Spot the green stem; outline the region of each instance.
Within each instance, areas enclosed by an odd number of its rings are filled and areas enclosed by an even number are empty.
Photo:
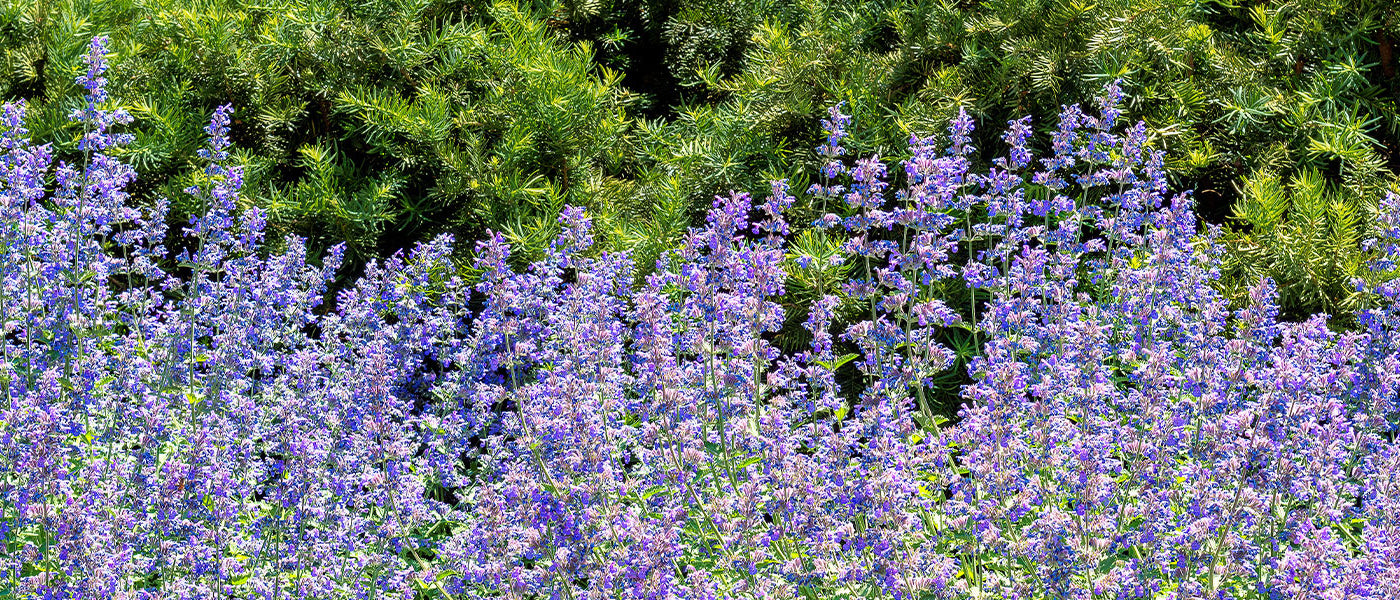
[[[969,280],[968,285],[970,301],[970,311],[971,317],[970,328],[973,338],[975,352],[980,352],[980,341],[978,333],[978,328],[976,286]],[[972,240],[973,242],[972,219],[971,221],[972,208],[970,203],[965,213],[966,237],[968,260],[966,267],[970,269],[974,258]]]

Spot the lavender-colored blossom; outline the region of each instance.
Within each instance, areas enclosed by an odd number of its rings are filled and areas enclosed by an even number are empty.
[[[801,322],[811,341],[803,351],[780,351],[792,261],[786,212],[799,202],[780,181],[763,203],[739,192],[716,198],[707,218],[640,279],[631,255],[595,248],[588,214],[568,206],[546,256],[518,271],[500,234],[477,243],[470,280],[456,269],[449,236],[367,265],[356,282],[331,291],[344,248],[314,258],[296,237],[272,255],[261,245],[266,216],[241,200],[242,171],[228,163],[230,106],[214,111],[193,222],[167,233],[165,201],[135,207],[123,191],[135,174],[109,152],[126,139],[108,129],[123,122],[102,91],[105,40],[96,39],[89,58],[86,163],[53,165],[48,147],[30,143],[21,102],[0,110],[0,346],[0,594],[18,598],[878,598],[1393,598],[1400,594],[1400,326],[1394,281],[1374,285],[1357,331],[1335,332],[1324,317],[1281,323],[1272,281],[1260,281],[1239,311],[1212,289],[1218,245],[1195,221],[1189,194],[1168,195],[1161,160],[1140,124],[1119,133],[1121,90],[1110,85],[1094,116],[1067,106],[1052,140],[1053,156],[1033,160],[1028,120],[1010,122],[1007,156],[986,173],[969,172],[971,118],[960,112],[946,149],[915,135],[902,188],[891,192],[880,160],[838,161],[849,118],[833,107],[823,156],[833,165],[807,202],[833,200],[821,234],[838,238],[852,277],[839,289],[820,289]],[[940,341],[959,328],[981,337],[955,424],[936,414],[928,393],[956,358]],[[1400,195],[1385,196],[1371,248],[1383,273],[1400,257]],[[977,289],[970,306],[949,306],[943,292],[959,284]]]

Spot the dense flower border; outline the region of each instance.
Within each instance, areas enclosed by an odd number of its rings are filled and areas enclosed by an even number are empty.
[[[95,39],[87,58],[84,165],[51,165],[49,148],[28,142],[22,104],[5,105],[0,170],[0,319],[5,333],[0,374],[0,596],[23,598],[437,597],[458,598],[1400,598],[1400,340],[1395,283],[1371,290],[1382,307],[1362,313],[1360,332],[1330,332],[1323,315],[1299,324],[1279,322],[1269,281],[1260,282],[1249,308],[1234,313],[1210,286],[1217,247],[1198,231],[1187,195],[1170,196],[1142,123],[1117,134],[1119,90],[1109,85],[1095,115],[1067,106],[1047,158],[1034,159],[1029,120],[1014,121],[1004,138],[1012,151],[987,173],[969,173],[966,114],[951,124],[948,149],[916,137],[901,189],[891,195],[880,160],[841,161],[847,117],[832,109],[823,182],[807,192],[818,202],[848,207],[816,224],[841,239],[856,276],[810,309],[811,349],[789,356],[772,346],[789,271],[830,266],[789,249],[784,211],[795,201],[781,182],[761,205],[741,193],[718,199],[708,218],[639,285],[628,254],[591,252],[588,217],[571,207],[547,256],[517,273],[501,236],[479,243],[476,285],[458,279],[446,238],[368,267],[359,281],[320,306],[340,254],[313,267],[296,239],[283,254],[261,258],[263,213],[239,207],[240,169],[226,165],[230,108],[219,108],[209,127],[207,183],[190,189],[206,209],[166,248],[165,205],[139,211],[122,192],[136,174],[110,153],[128,140],[109,128],[128,119],[103,94],[104,39]],[[921,394],[954,357],[937,333],[967,327],[983,346],[956,425],[931,413]],[[1400,197],[1389,195],[1380,210],[1382,269],[1394,269]],[[947,280],[976,290],[966,319],[934,293]],[[834,371],[851,361],[865,377],[858,397],[841,393]],[[868,317],[838,329],[833,312],[840,301],[860,303]],[[837,357],[838,337],[861,351]]]

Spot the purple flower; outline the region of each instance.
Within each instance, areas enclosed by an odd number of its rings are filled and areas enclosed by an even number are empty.
[[[1275,285],[1262,280],[1237,312],[1212,288],[1220,246],[1195,223],[1189,194],[1170,195],[1142,124],[1119,132],[1121,90],[1110,85],[1095,117],[1067,106],[1047,158],[1030,156],[1028,119],[1009,123],[1007,156],[988,172],[969,173],[971,119],[960,111],[946,149],[915,135],[901,188],[893,191],[878,157],[839,162],[849,117],[830,111],[827,178],[811,194],[848,201],[851,215],[819,220],[830,256],[790,243],[786,211],[798,201],[781,181],[762,204],[739,192],[716,198],[707,217],[640,280],[631,255],[595,247],[585,211],[566,206],[546,256],[516,271],[504,236],[478,241],[470,268],[454,263],[450,236],[366,265],[361,276],[332,293],[344,246],[315,259],[294,236],[276,253],[261,246],[266,214],[241,207],[242,171],[228,163],[229,106],[212,115],[198,213],[187,227],[166,232],[166,203],[132,207],[124,190],[135,174],[107,151],[123,142],[103,87],[105,40],[96,39],[89,57],[86,163],[51,165],[49,148],[29,142],[22,103],[5,105],[0,141],[0,273],[0,588],[20,598],[313,597],[791,598],[806,595],[904,598],[1392,598],[1400,593],[1400,374],[1396,282],[1376,284],[1358,331],[1334,332],[1323,315],[1298,323],[1279,322]],[[792,280],[820,261],[851,267],[839,289],[818,289],[798,316],[808,346],[786,351],[787,295],[811,294]],[[935,414],[931,392],[958,356],[942,341],[975,335],[957,423]],[[1392,270],[1400,247],[1399,196],[1386,196],[1373,242],[1377,270]],[[976,289],[966,307],[948,304],[953,286]]]

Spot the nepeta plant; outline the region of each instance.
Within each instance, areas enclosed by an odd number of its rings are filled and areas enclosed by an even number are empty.
[[[1032,155],[1030,121],[1013,121],[1004,138],[1010,152],[985,174],[969,171],[971,118],[954,120],[946,150],[932,138],[913,138],[902,189],[891,191],[886,166],[874,158],[845,165],[839,145],[850,119],[832,109],[824,183],[809,192],[850,216],[826,215],[817,224],[840,239],[854,278],[821,294],[809,313],[809,349],[786,355],[773,346],[790,269],[827,269],[832,258],[792,255],[784,213],[796,200],[781,181],[761,204],[740,193],[717,199],[707,218],[636,287],[631,256],[592,252],[589,217],[570,207],[546,256],[517,273],[501,235],[478,243],[475,283],[456,277],[447,238],[368,266],[362,278],[322,305],[341,251],[312,266],[297,240],[280,256],[260,253],[264,213],[240,204],[241,170],[227,164],[229,107],[217,109],[208,129],[206,183],[189,189],[202,210],[166,249],[165,206],[127,207],[122,190],[135,174],[108,152],[126,140],[109,129],[126,119],[102,95],[103,39],[90,52],[84,165],[51,165],[49,150],[26,139],[23,104],[6,105],[0,164],[0,320],[5,331],[0,377],[0,594],[24,598],[1047,598],[1393,598],[1400,594],[1400,323],[1394,282],[1371,289],[1381,308],[1362,313],[1359,332],[1333,333],[1322,315],[1297,325],[1279,322],[1272,283],[1260,281],[1246,310],[1234,311],[1211,286],[1219,247],[1196,227],[1188,195],[1170,196],[1142,124],[1118,132],[1120,90],[1110,85],[1095,113],[1066,107],[1047,158]],[[957,424],[932,413],[925,389],[954,360],[938,333],[969,328],[980,345]],[[1378,268],[1391,270],[1400,251],[1400,196],[1386,197]],[[858,395],[842,393],[834,371],[851,361],[865,379]],[[948,284],[971,288],[965,312],[938,297]],[[863,318],[844,325],[835,318],[840,303],[860,305]]]

